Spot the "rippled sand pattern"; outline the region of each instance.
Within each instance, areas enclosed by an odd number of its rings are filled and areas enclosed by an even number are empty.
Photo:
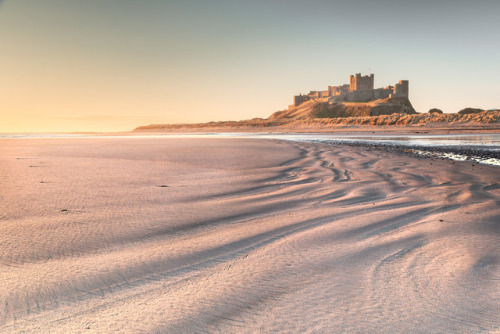
[[[465,333],[500,332],[500,180],[499,168],[431,159],[420,159],[361,148],[267,140],[229,139],[99,139],[78,139],[5,140],[0,142],[0,331],[37,333],[180,332],[376,332]]]

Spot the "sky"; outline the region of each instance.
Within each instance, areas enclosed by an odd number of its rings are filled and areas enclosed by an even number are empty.
[[[500,27],[498,20],[500,0],[460,0],[329,0],[82,0],[0,0],[0,132],[128,131],[142,125],[165,123],[187,123],[267,117],[275,111],[286,109],[295,95],[349,82],[349,75],[375,73],[375,87],[383,87],[404,79],[409,81],[411,102],[419,113],[435,107],[447,112],[456,112],[466,107],[489,109],[500,108]]]

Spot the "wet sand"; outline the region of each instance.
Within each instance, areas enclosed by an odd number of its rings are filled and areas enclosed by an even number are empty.
[[[500,331],[500,169],[471,163],[406,156],[371,148],[257,139],[214,139],[120,138],[0,140],[0,332],[64,333],[147,332],[408,332],[435,333]]]

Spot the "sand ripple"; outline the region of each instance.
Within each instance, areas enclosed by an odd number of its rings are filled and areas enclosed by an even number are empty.
[[[500,190],[497,168],[431,159],[419,159],[366,148],[265,140],[219,139],[100,139],[49,139],[2,142],[0,185],[0,328],[2,332],[212,332],[500,332]]]

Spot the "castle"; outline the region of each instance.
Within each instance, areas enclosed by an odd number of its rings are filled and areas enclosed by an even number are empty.
[[[409,94],[409,80],[401,80],[393,86],[388,86],[384,88],[380,88],[374,89],[374,74],[363,76],[360,73],[350,76],[350,84],[346,84],[339,86],[328,86],[328,90],[322,91],[311,91],[306,95],[302,95],[294,96],[294,104],[289,106],[289,108],[296,107],[309,100],[316,100],[327,101],[331,103],[346,102],[364,102],[393,97],[403,97],[408,98]]]

